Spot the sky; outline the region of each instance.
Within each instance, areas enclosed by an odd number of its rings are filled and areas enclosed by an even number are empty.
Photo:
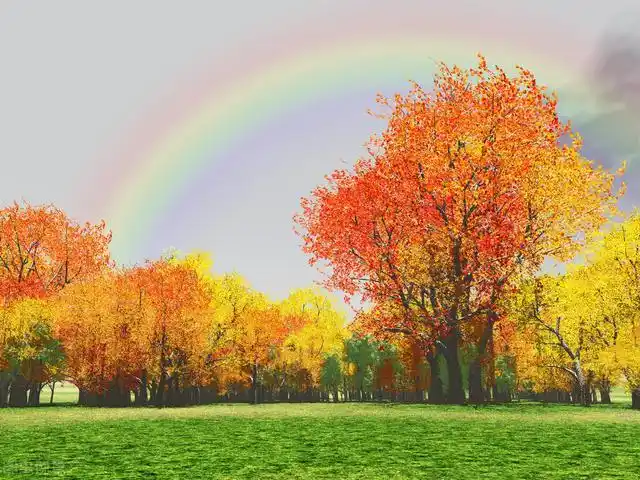
[[[626,210],[640,204],[640,42],[637,0],[512,2],[504,0],[435,2],[352,0],[242,2],[117,0],[109,2],[0,0],[0,57],[2,61],[0,112],[1,205],[23,200],[33,204],[54,203],[79,222],[105,220],[113,232],[112,255],[119,264],[129,265],[156,257],[171,246],[182,251],[205,250],[213,253],[215,271],[239,271],[257,288],[277,298],[322,278],[302,252],[291,221],[300,201],[334,169],[347,167],[365,153],[363,146],[371,134],[382,131],[384,124],[366,113],[376,107],[375,95],[407,92],[410,79],[429,86],[436,60],[472,67],[477,52],[482,52],[490,62],[509,68],[522,63],[559,94],[561,112],[585,138],[585,155],[610,168],[628,160]]]

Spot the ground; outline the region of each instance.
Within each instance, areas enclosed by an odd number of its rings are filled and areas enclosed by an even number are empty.
[[[640,478],[640,412],[633,411],[624,404],[586,408],[574,406],[547,406],[530,403],[515,403],[508,406],[466,407],[421,405],[332,404],[217,405],[171,409],[138,408],[104,409],[67,406],[0,410],[0,479],[60,478],[71,479],[160,478],[223,479],[248,478],[327,478],[334,479],[363,478],[490,479],[565,478],[569,479]]]

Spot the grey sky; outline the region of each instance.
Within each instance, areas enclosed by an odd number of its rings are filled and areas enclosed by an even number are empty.
[[[2,86],[0,93],[2,205],[23,198],[33,203],[56,203],[76,219],[97,221],[106,213],[93,194],[100,189],[95,172],[105,172],[119,150],[155,111],[159,111],[199,73],[212,67],[234,69],[234,57],[258,48],[288,49],[286,32],[307,25],[321,38],[331,39],[344,33],[336,29],[336,17],[361,29],[371,23],[382,32],[397,29],[407,17],[424,19],[424,29],[445,22],[454,39],[458,23],[477,24],[477,38],[467,29],[472,54],[483,49],[484,32],[492,31],[506,43],[522,40],[537,47],[539,54],[555,58],[554,43],[571,43],[567,51],[583,69],[585,77],[592,75],[602,85],[607,83],[597,68],[599,55],[611,55],[611,45],[601,41],[605,31],[622,31],[637,0],[508,2],[502,1],[475,2],[371,1],[316,1],[223,2],[209,1],[41,1],[0,1],[0,57],[2,61]],[[321,181],[324,174],[358,157],[369,134],[383,127],[364,113],[374,104],[375,83],[355,92],[337,92],[335,97],[302,106],[243,139],[224,162],[216,165],[172,205],[157,227],[148,246],[123,262],[133,262],[156,256],[170,245],[183,250],[198,248],[213,251],[217,270],[236,269],[247,276],[254,286],[278,297],[319,277],[298,248],[298,239],[292,234],[291,216],[300,198]],[[615,164],[622,155],[632,159],[638,155],[638,115],[629,109],[638,96],[627,93],[616,112],[574,120],[579,129],[582,125],[588,149],[606,164]],[[613,144],[589,143],[589,134],[621,123],[616,141],[613,134],[605,136]],[[294,125],[299,133],[293,139],[285,135]],[[632,192],[626,206],[636,204],[637,195]],[[398,91],[406,90],[406,84],[397,84]],[[277,146],[272,138],[284,138]]]

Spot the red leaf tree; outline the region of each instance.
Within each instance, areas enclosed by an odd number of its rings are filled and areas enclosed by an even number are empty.
[[[612,191],[614,177],[581,156],[578,135],[567,145],[572,128],[558,119],[556,97],[547,94],[530,71],[520,67],[514,77],[499,68],[490,69],[481,56],[478,67],[466,70],[441,64],[431,94],[415,83],[408,95],[377,101],[389,109],[387,130],[369,142],[369,156],[357,162],[352,171],[338,170],[327,177],[327,184],[316,188],[310,197],[302,200],[302,212],[294,218],[312,264],[320,262],[331,267],[325,284],[376,303],[394,302],[407,313],[396,317],[396,325],[379,321],[377,329],[397,328],[409,335],[431,331],[448,363],[449,402],[463,403],[464,397],[458,350],[463,334],[476,343],[479,354],[470,371],[471,400],[481,399],[480,364],[499,314],[496,301],[518,276],[537,270],[547,255],[566,260],[579,247],[581,234],[600,226],[616,199]]]

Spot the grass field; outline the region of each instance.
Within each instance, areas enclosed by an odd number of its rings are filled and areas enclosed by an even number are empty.
[[[171,409],[136,408],[122,409],[104,409],[63,406],[0,411],[0,478],[63,478],[67,479],[166,478],[216,479],[235,478],[328,478],[521,479],[560,478],[575,479],[640,478],[640,413],[620,405],[609,407],[597,406],[587,409],[581,407],[517,403],[508,406],[466,407],[418,405],[337,404],[218,405]]]

